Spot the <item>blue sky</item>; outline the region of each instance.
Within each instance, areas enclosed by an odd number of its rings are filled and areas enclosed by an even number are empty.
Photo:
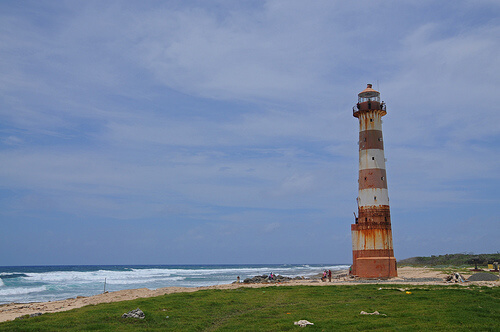
[[[93,264],[347,263],[351,262],[350,226],[356,206],[358,161],[358,124],[351,111],[359,93],[371,82],[388,105],[383,127],[396,258],[462,252],[499,252],[500,160],[500,107],[498,101],[500,65],[500,4],[496,1],[271,1],[1,1],[0,13],[0,265]]]

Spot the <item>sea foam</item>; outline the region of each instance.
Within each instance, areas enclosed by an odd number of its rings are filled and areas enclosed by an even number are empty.
[[[0,289],[0,296],[18,295],[22,295],[26,294],[43,292],[47,290],[47,286],[41,286],[39,287],[22,287],[10,288]]]
[[[90,296],[102,293],[104,291],[115,291],[127,289],[142,288],[156,289],[166,287],[192,287],[207,286],[232,283],[239,276],[241,281],[249,277],[271,273],[288,277],[303,276],[308,277],[329,269],[333,271],[349,268],[345,265],[281,264],[283,265],[196,265],[174,266],[60,266],[12,267],[0,268],[0,303],[49,301],[79,296]]]

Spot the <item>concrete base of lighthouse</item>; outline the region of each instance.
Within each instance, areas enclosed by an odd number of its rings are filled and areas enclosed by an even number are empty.
[[[352,274],[362,278],[388,278],[397,277],[396,261],[395,257],[362,257],[354,259],[352,270],[351,272]]]
[[[352,224],[351,228],[353,243],[353,264],[351,274],[363,278],[388,278],[397,277],[397,268],[396,261],[392,247],[392,234],[389,222],[377,223]]]

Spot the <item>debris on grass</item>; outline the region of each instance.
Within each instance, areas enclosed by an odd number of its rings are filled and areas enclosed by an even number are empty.
[[[460,273],[456,272],[454,273],[452,273],[446,277],[445,276],[445,280],[447,283],[456,282],[454,283],[462,282],[462,283],[466,281],[464,278]]]
[[[387,316],[386,314],[382,314],[377,311],[372,312],[374,313],[370,313],[363,311],[361,311],[360,314],[363,315],[376,315]]]
[[[300,320],[296,322],[294,322],[294,325],[297,325],[301,327],[306,327],[308,325],[314,325],[314,323],[312,323],[306,320]]]
[[[127,312],[129,313],[124,313],[122,316],[122,318],[135,318],[144,319],[145,317],[145,315],[143,311],[138,308],[137,309]]]

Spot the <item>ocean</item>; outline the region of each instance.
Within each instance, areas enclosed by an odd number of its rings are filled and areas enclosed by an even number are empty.
[[[108,291],[115,291],[127,289],[145,288],[154,289],[166,287],[192,287],[207,286],[233,283],[239,275],[242,282],[245,278],[272,273],[289,277],[302,276],[308,277],[329,269],[333,271],[347,269],[349,265],[330,264],[295,264],[276,265],[179,265],[81,266],[35,266],[13,267],[0,267],[0,304],[16,302],[21,303],[53,301],[83,296],[93,296]]]

